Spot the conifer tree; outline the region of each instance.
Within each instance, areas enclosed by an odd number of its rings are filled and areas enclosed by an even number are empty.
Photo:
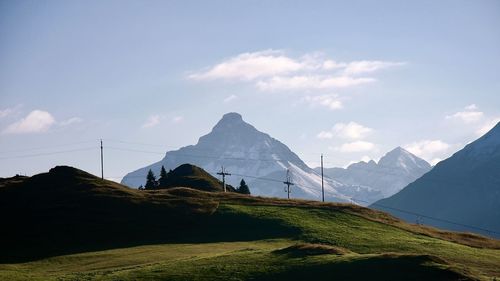
[[[167,181],[168,175],[164,167],[164,166],[161,167],[160,176],[158,182],[159,187],[167,187]]]
[[[156,189],[157,185],[156,178],[154,174],[151,169],[148,172],[147,176],[147,180],[145,185],[145,189]]]
[[[240,185],[237,191],[238,193],[245,194],[251,194],[250,191],[250,190],[248,186],[244,180],[243,178],[240,183]]]

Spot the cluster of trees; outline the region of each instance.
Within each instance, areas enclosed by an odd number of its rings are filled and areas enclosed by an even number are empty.
[[[157,189],[160,187],[165,187],[166,185],[167,179],[172,170],[171,170],[167,173],[164,167],[165,166],[162,166],[159,179],[157,181],[156,177],[151,169],[149,169],[146,179],[146,183],[144,187],[142,185],[137,189],[141,190],[145,190],[144,189],[148,190]]]
[[[166,187],[167,185],[167,180],[169,176],[172,172],[170,169],[168,173],[167,173],[165,168],[162,166],[158,180],[157,181],[156,177],[151,169],[148,172],[146,179],[146,183],[144,187],[141,185],[138,190],[145,190],[143,189],[150,190],[157,189],[161,187]],[[240,182],[240,186],[236,189],[236,192],[243,194],[250,194],[250,190],[243,178]]]

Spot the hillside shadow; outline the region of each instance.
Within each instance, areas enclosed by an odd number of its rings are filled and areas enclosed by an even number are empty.
[[[245,214],[225,212],[201,213],[191,213],[186,210],[192,208],[192,204],[182,203],[177,202],[175,207],[170,207],[150,205],[123,205],[110,202],[101,202],[95,201],[94,206],[105,204],[107,208],[103,209],[97,208],[91,210],[87,209],[62,207],[53,207],[48,210],[34,214],[29,211],[19,213],[7,220],[2,221],[7,231],[0,232],[0,263],[14,263],[30,261],[54,256],[153,244],[170,243],[204,243],[246,241],[287,237],[291,237],[299,233],[299,229],[294,229],[284,225],[278,220],[255,218]],[[120,211],[111,211],[113,208]]]

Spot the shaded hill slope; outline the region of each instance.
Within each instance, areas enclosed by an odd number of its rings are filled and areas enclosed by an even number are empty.
[[[1,258],[20,259],[75,252],[153,242],[170,237],[201,215],[215,211],[216,203],[205,200],[201,203],[194,200],[181,200],[156,196],[147,192],[139,192],[110,181],[104,180],[77,169],[63,166],[53,168],[49,172],[20,180],[11,180],[3,183],[0,189],[0,217],[5,231],[0,232]]]
[[[207,172],[201,168],[194,165],[188,164],[183,164],[176,168],[172,171],[168,173],[168,176],[165,185],[159,188],[182,187],[187,187],[204,191],[214,191],[223,192],[223,183],[219,180],[211,175]],[[236,192],[235,188],[230,185],[226,184],[226,191]]]

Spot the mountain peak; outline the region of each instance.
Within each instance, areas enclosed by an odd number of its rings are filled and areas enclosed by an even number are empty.
[[[378,164],[382,166],[394,167],[397,166],[405,169],[410,166],[415,167],[430,168],[430,164],[429,164],[424,160],[419,158],[400,146],[399,146],[385,154],[379,161]]]
[[[408,154],[412,154],[405,149],[400,146],[397,147],[387,153],[388,154],[403,154],[407,155]]]
[[[235,121],[242,121],[242,115],[238,113],[234,112],[230,112],[223,115],[222,120]]]
[[[220,129],[224,129],[238,127],[246,125],[250,126],[249,124],[244,121],[243,122],[242,115],[240,114],[235,112],[231,112],[223,115],[223,116],[215,126],[214,128],[215,130]]]

